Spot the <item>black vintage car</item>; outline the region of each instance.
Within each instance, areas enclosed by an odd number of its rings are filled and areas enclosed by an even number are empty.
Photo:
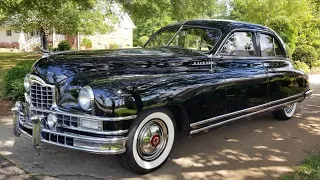
[[[258,114],[271,111],[276,119],[287,120],[292,117],[296,109],[297,103],[311,96],[312,92],[309,88],[308,75],[294,68],[281,38],[271,29],[260,25],[234,21],[214,20],[191,20],[166,26],[151,36],[144,48],[135,49],[85,51],[67,52],[49,55],[38,60],[34,65],[30,73],[26,76],[24,84],[26,90],[24,103],[18,101],[13,109],[14,117],[14,133],[18,136],[22,133],[32,137],[34,147],[40,147],[41,142],[94,153],[109,154],[116,154],[119,161],[123,166],[136,173],[147,173],[160,167],[166,160],[173,146],[177,130],[186,130],[190,136],[227,123]]]

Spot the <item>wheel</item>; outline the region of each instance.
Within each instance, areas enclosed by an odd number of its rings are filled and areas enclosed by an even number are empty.
[[[124,167],[130,170],[135,173],[141,174],[145,174],[155,170],[165,163],[171,151],[174,142],[176,125],[173,116],[170,111],[164,108],[160,108],[162,109],[151,110],[140,115],[134,121],[129,130],[128,138],[126,144],[126,152],[117,156],[119,163]]]
[[[291,118],[294,114],[296,109],[297,103],[293,103],[291,104],[290,104],[284,108],[277,111],[273,112],[273,116],[277,119],[282,120],[287,120]]]

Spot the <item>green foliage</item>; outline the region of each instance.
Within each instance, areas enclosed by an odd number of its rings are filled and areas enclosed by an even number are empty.
[[[292,57],[294,61],[298,61],[298,60],[306,63],[309,67],[313,67],[313,64],[318,60],[318,56],[316,51],[314,47],[307,45],[299,45],[295,50],[292,56]]]
[[[285,16],[277,16],[277,17],[267,20],[266,25],[271,28],[278,33],[283,40],[290,48],[290,49],[294,49],[297,41],[298,29],[296,28],[295,27],[289,18]]]
[[[299,61],[295,61],[294,64],[295,68],[300,70],[306,73],[309,73],[310,72],[310,68],[306,63]]]
[[[32,66],[35,61],[33,61],[27,60],[29,61],[24,61],[19,63],[14,67],[9,70],[4,76],[3,82],[4,94],[5,97],[10,99],[17,100],[23,100],[24,98],[24,93],[25,91],[24,86],[23,84],[25,75],[30,72]]]
[[[320,48],[320,18],[314,18],[313,20],[307,21],[304,22],[303,27],[299,33],[298,42],[298,44],[303,45],[308,45],[312,46],[316,48]]]
[[[148,41],[149,37],[145,36],[141,36],[143,37],[140,37],[138,41],[138,45],[141,47]]]
[[[320,0],[260,0],[257,4],[257,0],[234,0],[232,3],[232,9],[231,13],[230,18],[238,20],[246,21],[261,24],[270,27],[276,31],[282,38],[289,48],[289,54],[292,54],[295,50],[296,46],[307,45],[312,46],[315,48],[320,48],[320,12],[319,14]],[[300,60],[305,62],[312,67],[312,65],[310,61],[314,61],[314,59],[306,57],[302,59],[294,59],[296,60]],[[308,56],[314,57],[313,54]],[[299,52],[302,50],[298,50]]]
[[[81,44],[81,46],[83,46],[87,49],[91,49],[92,47],[92,41],[90,39],[84,38],[83,37]]]
[[[313,66],[311,67],[320,67],[320,60],[317,60],[313,62]]]
[[[283,17],[288,17],[293,24],[298,28],[301,28],[301,26],[305,20],[310,20],[312,17],[311,3],[310,0],[261,0],[258,2],[255,0],[234,0],[232,4],[233,11],[231,13],[231,17],[235,19],[240,20],[262,24],[266,25],[267,20],[282,16]]]
[[[119,49],[119,45],[115,43],[110,43],[108,49]]]
[[[69,42],[70,41],[64,40],[62,41],[58,44],[58,50],[61,51],[67,51],[71,49],[71,46]]]
[[[203,0],[199,1],[189,0],[133,0],[129,1],[125,0],[120,0],[124,8],[129,14],[136,26],[133,36],[134,42],[134,46],[139,45],[139,38],[145,36],[149,36],[157,30],[162,27],[166,25],[174,22],[179,21],[190,19],[204,18],[208,18],[226,16],[227,9],[226,0]]]
[[[301,180],[299,179],[308,180],[315,180],[320,179],[320,155],[316,154],[318,155],[313,155],[309,158],[305,160],[303,164],[297,167],[294,172],[282,177],[281,179],[284,180]]]

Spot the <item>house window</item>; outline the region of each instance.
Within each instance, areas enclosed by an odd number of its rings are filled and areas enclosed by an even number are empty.
[[[12,36],[12,30],[6,30],[6,36]]]
[[[30,36],[34,36],[35,35],[33,30],[32,32],[31,30],[30,35]]]

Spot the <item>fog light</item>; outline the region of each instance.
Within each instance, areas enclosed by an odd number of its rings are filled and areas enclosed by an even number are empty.
[[[57,125],[58,120],[56,115],[52,114],[49,114],[47,118],[47,124],[50,129],[55,129]]]
[[[93,120],[80,118],[80,127],[85,128],[97,130],[101,131],[102,129],[103,131],[102,125],[102,121]]]

